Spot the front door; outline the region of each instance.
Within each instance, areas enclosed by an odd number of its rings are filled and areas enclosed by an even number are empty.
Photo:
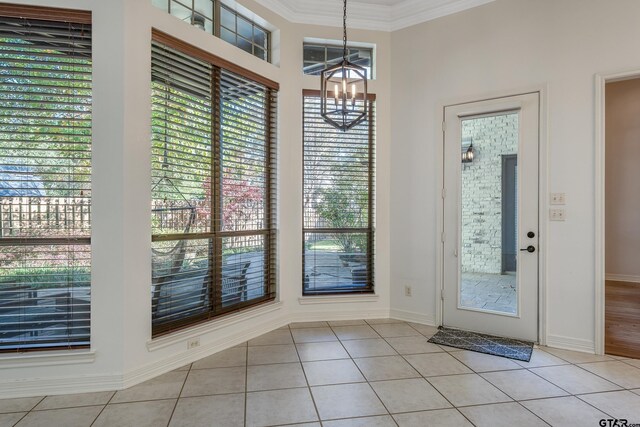
[[[539,93],[521,95],[445,107],[444,159],[443,284],[442,293],[444,326],[534,341],[538,341],[538,185]]]

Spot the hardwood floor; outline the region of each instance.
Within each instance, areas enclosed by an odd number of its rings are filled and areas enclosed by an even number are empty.
[[[609,354],[628,357],[640,358],[640,283],[606,281],[605,304],[605,352]]]

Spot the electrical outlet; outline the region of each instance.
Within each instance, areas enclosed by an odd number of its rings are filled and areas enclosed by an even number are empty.
[[[412,296],[412,287],[410,286],[405,286],[405,296],[410,297]]]
[[[187,343],[187,348],[188,350],[196,348],[200,346],[200,339],[198,338],[193,338],[195,339],[188,340]]]
[[[551,221],[565,221],[566,219],[566,214],[565,209],[550,209],[549,212],[549,217]]]
[[[550,204],[553,205],[565,205],[566,203],[566,194],[564,193],[551,193],[550,196]]]

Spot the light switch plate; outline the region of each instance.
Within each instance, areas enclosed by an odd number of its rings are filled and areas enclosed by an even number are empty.
[[[553,205],[565,205],[566,203],[566,194],[564,193],[551,193],[550,196],[550,204]]]
[[[552,221],[565,221],[566,219],[566,214],[565,209],[560,208],[556,208],[554,209],[550,209],[549,212],[549,219]]]

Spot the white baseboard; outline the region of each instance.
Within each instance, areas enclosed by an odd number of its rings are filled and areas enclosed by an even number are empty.
[[[12,381],[0,382],[0,397],[5,398],[18,398],[22,397],[78,393],[120,390],[130,387],[215,353],[232,347],[293,322],[327,320],[345,320],[387,318],[390,314],[388,309],[367,309],[343,311],[335,310],[323,310],[319,307],[318,311],[310,310],[304,312],[284,314],[281,315],[235,334],[204,343],[199,347],[188,351],[180,352],[158,361],[124,374],[41,378],[31,378]],[[203,329],[200,334],[206,333]]]
[[[14,381],[0,382],[0,395],[3,398],[16,398],[37,396],[67,394],[107,391],[122,389],[123,379],[122,375],[115,374],[113,375],[98,375],[39,378],[22,379]]]
[[[120,390],[130,387],[215,353],[232,347],[276,329],[289,323],[289,317],[283,315],[236,334],[232,337],[224,337],[202,345],[195,349],[178,353],[169,357],[124,374],[83,376],[75,376],[44,378],[31,378],[12,381],[0,381],[0,397],[5,398],[15,398],[35,396],[53,395]]]
[[[640,276],[632,275],[610,274],[606,274],[605,279],[609,281],[629,282],[636,283],[640,283]]]
[[[422,324],[430,326],[436,326],[435,315],[429,315],[405,310],[391,309],[390,313],[390,317],[395,319],[400,320]]]
[[[546,346],[551,347],[575,351],[588,353],[595,354],[595,345],[594,341],[590,340],[579,339],[562,336],[547,334]]]
[[[271,331],[289,323],[289,318],[282,316],[235,335],[231,338],[226,337],[206,344],[193,350],[182,352],[122,375],[72,376],[67,377],[22,379],[14,381],[0,382],[0,397],[5,398],[14,398],[36,396],[119,390],[130,387],[220,351],[227,349]]]
[[[386,318],[390,317],[390,313],[388,309],[368,309],[354,310],[350,309],[349,311],[337,311],[339,310],[323,311],[321,310],[315,311],[294,312],[289,315],[290,322],[325,321],[353,320]]]
[[[226,337],[211,342],[194,349],[181,353],[173,355],[160,361],[129,372],[124,375],[122,384],[120,389],[127,388],[183,366],[223,350],[230,348],[283,326],[289,323],[289,318],[282,316],[273,320],[260,324],[255,327],[234,335],[232,338]]]
[[[0,397],[9,398],[118,390],[130,387],[215,353],[237,345],[292,322],[331,320],[347,320],[385,318],[389,317],[400,320],[435,326],[435,316],[404,310],[377,308],[364,308],[357,310],[321,310],[319,305],[317,310],[306,310],[302,312],[284,312],[278,316],[229,336],[224,336],[209,342],[205,342],[200,347],[187,351],[181,352],[124,374],[116,374],[39,378],[32,378],[8,381],[0,381]],[[547,346],[590,353],[594,353],[595,346],[593,341],[551,335],[547,337]]]

